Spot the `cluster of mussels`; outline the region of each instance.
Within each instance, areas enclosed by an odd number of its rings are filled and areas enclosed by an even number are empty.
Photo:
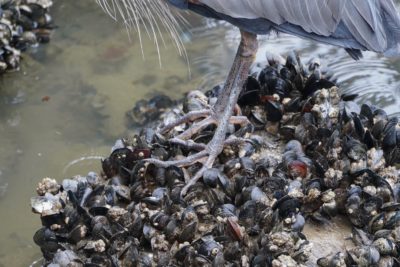
[[[15,70],[19,68],[21,55],[21,51],[26,50],[29,46],[33,46],[39,43],[45,43],[49,41],[51,28],[53,28],[52,19],[49,13],[49,9],[52,4],[52,0],[7,0],[5,1],[0,1],[0,74],[9,71]]]
[[[252,122],[252,127],[230,128],[230,134],[239,140],[227,145],[217,161],[184,196],[181,191],[186,182],[202,165],[197,164],[184,168],[172,166],[163,169],[142,160],[150,157],[166,160],[177,159],[190,155],[203,147],[195,144],[207,143],[213,136],[213,125],[193,137],[193,142],[170,142],[171,138],[188,128],[191,123],[176,127],[164,136],[156,130],[147,128],[133,138],[117,141],[110,156],[102,162],[103,171],[100,176],[95,173],[63,180],[61,184],[46,177],[37,188],[38,196],[31,199],[32,210],[40,214],[43,227],[34,234],[34,241],[42,250],[45,265],[76,266],[317,266],[400,266],[400,186],[399,171],[400,129],[397,117],[390,119],[383,110],[367,104],[360,107],[353,102],[355,95],[342,95],[316,59],[305,67],[295,54],[290,54],[285,62],[281,57],[270,57],[268,64],[250,76],[238,102],[244,115]],[[317,224],[327,224],[340,213],[354,226],[352,237],[354,245],[348,249],[315,261],[309,260],[314,248],[303,232],[305,222],[311,220]],[[205,95],[197,91],[189,93],[180,108],[174,108],[162,114],[156,125],[167,124],[184,113],[205,108],[213,104],[219,91],[217,87]],[[140,108],[145,109],[145,104],[140,102]],[[152,99],[149,110],[155,105]]]

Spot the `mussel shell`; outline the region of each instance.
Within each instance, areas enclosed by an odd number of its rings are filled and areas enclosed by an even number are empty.
[[[273,122],[278,122],[282,119],[283,115],[283,106],[278,102],[270,100],[268,100],[265,105],[266,110],[267,114],[267,120]]]
[[[383,202],[383,201],[381,198],[377,197],[370,197],[364,201],[363,205],[363,209],[367,214],[371,214],[376,211],[379,211],[381,206],[382,206]]]
[[[388,165],[395,166],[399,164],[400,164],[400,146],[397,146],[394,148],[389,152],[385,156],[386,162]]]
[[[353,138],[349,137],[346,137],[344,143],[344,150],[347,156],[351,159],[355,161],[362,160],[360,159],[365,159],[367,151],[367,150],[366,146],[359,141]]]
[[[385,126],[387,122],[386,120],[378,120],[372,127],[371,132],[375,139],[380,140],[384,130]]]
[[[374,119],[377,120],[388,120],[388,116],[385,110],[377,108],[373,111],[374,117]]]
[[[302,231],[306,222],[304,217],[302,216],[304,215],[298,214],[297,213],[296,218],[295,222],[292,225],[291,227],[293,231],[299,232],[303,232]]]
[[[295,51],[290,51],[287,56],[285,66],[292,72],[296,74],[303,74],[301,66],[301,64],[299,56]]]
[[[108,209],[109,207],[107,203],[106,202],[106,198],[103,196],[105,195],[99,195],[91,197],[87,203],[85,203],[85,206],[89,208],[89,212],[91,212],[92,208],[94,212],[96,208],[100,208],[100,209],[104,208]],[[99,215],[101,215],[100,213]]]
[[[71,250],[58,250],[54,255],[54,257],[52,263],[59,266],[74,266],[76,267],[81,266],[83,267],[83,263],[75,252]]]
[[[308,168],[307,164],[302,161],[298,160],[294,160],[287,164],[288,171],[291,177],[296,178],[296,177],[300,177],[304,178],[307,176],[308,172]]]
[[[268,80],[275,79],[279,77],[279,73],[278,72],[275,68],[268,66],[261,71],[258,77],[258,80],[261,85],[262,86],[266,84],[267,84]]]
[[[151,239],[156,236],[158,232],[157,231],[154,227],[147,223],[146,222],[143,226],[143,238],[144,238],[149,242],[151,242]]]
[[[179,229],[178,225],[179,225],[177,220],[175,218],[171,218],[167,225],[166,226],[164,230],[164,232],[168,240],[175,240],[175,239],[178,235]]]
[[[78,225],[70,231],[68,238],[69,242],[75,244],[84,239],[88,232],[88,227],[85,225],[80,224]]]
[[[366,144],[367,148],[370,149],[376,146],[376,141],[372,134],[369,130],[366,130],[364,135],[364,139],[363,140],[364,144]]]
[[[356,116],[353,116],[354,127],[355,133],[360,141],[364,139],[365,131],[364,126],[359,116],[358,115],[354,115]]]
[[[312,95],[319,90],[326,88],[332,88],[336,84],[331,81],[324,79],[319,79],[319,77],[314,74],[312,74],[307,80],[305,84],[303,89],[301,91],[304,97],[305,98]]]
[[[182,243],[187,241],[190,242],[195,238],[195,235],[197,231],[198,222],[196,221],[192,221],[192,222],[184,226],[183,227],[183,228],[177,239],[178,241]]]
[[[157,212],[156,214],[152,215],[152,217],[150,219],[151,222],[154,227],[160,230],[162,230],[166,227],[169,222],[170,218],[171,217],[163,212]]]
[[[258,105],[260,102],[260,95],[259,97],[261,87],[258,81],[258,80],[251,76],[249,76],[244,87],[244,89],[240,95],[238,101],[239,106],[243,107],[244,106],[249,106],[247,105],[253,106]]]
[[[279,132],[280,136],[285,140],[291,140],[295,138],[295,134],[296,128],[295,126],[287,125],[280,127]]]
[[[128,186],[122,185],[118,185],[120,186],[115,186],[116,197],[118,198],[119,202],[123,202],[130,203],[131,199],[130,192],[130,188]]]
[[[42,215],[49,215],[53,214],[60,213],[61,210],[63,206],[62,202],[58,196],[53,196],[52,194],[48,193],[44,196],[40,196],[32,197],[31,199],[31,203],[32,211],[36,213],[38,213]]]
[[[52,225],[64,225],[64,217],[62,213],[57,213],[55,214],[45,215],[40,217],[43,226],[49,227]]]
[[[93,216],[105,216],[107,213],[110,207],[109,205],[100,205],[98,206],[93,206],[89,208],[89,213]]]
[[[159,187],[155,189],[150,197],[146,197],[142,199],[142,203],[143,202],[152,206],[161,206],[162,204],[166,204],[164,203],[168,198],[168,193],[167,188],[163,187]]]
[[[301,205],[298,199],[294,198],[291,197],[287,195],[288,196],[283,197],[276,202],[273,207],[274,210],[278,209],[279,213],[279,218],[284,219],[290,217],[294,214],[298,213],[301,206]]]
[[[400,203],[396,202],[386,202],[381,206],[381,210],[386,212],[395,211],[399,211],[400,209]]]
[[[267,195],[261,190],[262,189],[256,186],[253,186],[246,189],[250,189],[251,187],[250,194],[250,199],[255,201],[257,202],[261,202],[266,199],[267,199]]]
[[[237,241],[241,241],[243,238],[243,234],[241,229],[238,223],[231,217],[230,216],[227,220],[227,231],[230,236],[235,240]]]
[[[362,104],[361,106],[360,115],[366,118],[369,122],[371,125],[373,122],[374,115],[374,111],[377,108],[367,104]]]
[[[312,160],[313,162],[313,166],[318,177],[324,177],[326,172],[329,168],[329,163],[327,159],[319,153],[318,152],[314,152],[314,155]]]
[[[377,264],[379,262],[380,258],[380,254],[378,250],[375,247],[371,246],[362,246],[362,247],[351,250],[353,251],[348,251],[348,256],[346,262],[347,266],[359,266],[360,263],[367,264],[366,266],[373,266]]]
[[[107,217],[103,215],[99,215],[92,218],[90,226],[91,226],[91,234],[96,238],[101,238],[108,237],[108,239],[111,235],[111,231],[110,224]]]
[[[279,78],[272,80],[268,81],[269,93],[270,94],[272,95],[275,94],[279,95],[280,99],[282,99],[286,97],[291,88],[291,87],[290,83],[286,82],[287,81],[281,78]]]
[[[64,208],[64,222],[67,227],[69,229],[76,226],[76,224],[80,221],[81,217],[81,216],[77,210],[76,208],[69,204]]]
[[[287,81],[291,81],[289,80],[293,79],[294,75],[292,71],[290,71],[290,69],[285,66],[282,66],[282,67],[279,72],[280,75],[282,79],[286,80]]]
[[[395,256],[397,253],[396,244],[392,241],[390,239],[384,238],[378,238],[371,244],[376,247],[379,252],[382,256],[387,255],[391,255]]]
[[[395,260],[392,256],[385,256],[380,259],[379,264],[378,266],[381,267],[398,267],[398,264],[397,266],[395,262],[396,258]]]
[[[225,163],[223,172],[229,177],[233,177],[236,174],[242,169],[241,160],[237,158],[232,158],[232,159]]]
[[[165,172],[166,172],[165,168],[158,167],[154,167],[156,168],[153,171],[153,175],[156,182],[161,186],[165,186],[166,184]],[[162,160],[166,160],[168,158],[166,157],[164,158],[162,158]]]
[[[384,226],[385,229],[393,229],[398,226],[400,226],[400,210],[398,211],[397,211],[388,218]]]
[[[213,211],[214,216],[219,216],[224,218],[229,217],[236,217],[236,208],[234,205],[227,203],[229,204],[224,204],[217,207],[214,212]]]
[[[360,95],[356,93],[352,94],[349,94],[345,93],[341,95],[341,99],[344,101],[353,101]]]
[[[132,169],[133,166],[132,161],[133,157],[129,157],[132,155],[132,151],[130,149],[126,148],[118,148],[114,150],[110,156],[102,161],[102,165],[104,173],[106,174],[108,178],[111,178],[117,174],[118,174],[121,167],[122,166],[128,169]]]
[[[200,255],[205,256],[206,258],[210,260],[214,259],[221,250],[222,249],[221,245],[216,242],[211,236],[205,236],[207,237],[203,237],[197,242],[199,243],[197,251]]]
[[[397,141],[396,130],[396,125],[397,125],[399,121],[397,117],[395,117],[390,119],[383,130],[382,148],[385,150],[390,149],[396,146]]]
[[[374,233],[382,229],[384,225],[385,221],[385,213],[381,213],[376,215],[369,221],[368,225],[368,229],[369,233],[373,234]]]
[[[111,266],[111,262],[108,256],[103,254],[95,253],[91,255],[91,256],[84,264],[85,267],[98,267],[107,266]]]
[[[62,190],[65,191],[72,191],[74,194],[77,190],[78,188],[78,181],[71,179],[64,179],[62,183]]]
[[[209,168],[211,169],[207,169],[203,174],[203,182],[208,186],[213,188],[217,187],[219,181],[219,177],[221,174],[219,170],[215,168]]]
[[[249,200],[244,203],[239,212],[239,221],[244,224],[247,225],[254,225],[254,222],[257,215],[257,205],[256,201],[252,200]]]
[[[250,175],[254,174],[255,168],[255,164],[254,160],[250,157],[241,157],[240,160],[240,162],[242,169],[245,173],[245,174]]]
[[[165,174],[167,184],[169,188],[172,188],[177,181],[184,181],[184,174],[181,168],[178,167],[173,165],[167,168]]]
[[[224,258],[226,259],[230,259],[233,261],[240,259],[241,251],[241,247],[239,242],[230,242],[226,244],[224,244]]]
[[[59,247],[58,241],[56,235],[53,231],[46,227],[43,227],[38,230],[37,230],[33,238],[34,242],[44,250],[51,252],[56,252]]]
[[[192,250],[193,252],[193,247],[192,247],[189,245],[184,245],[176,252],[174,256],[178,262],[183,262],[188,255],[189,255]]]

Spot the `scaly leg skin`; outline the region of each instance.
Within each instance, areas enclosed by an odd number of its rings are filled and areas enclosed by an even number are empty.
[[[251,33],[241,31],[241,41],[233,64],[230,71],[222,92],[218,97],[217,101],[212,110],[195,111],[187,114],[178,121],[164,127],[160,132],[164,133],[182,123],[189,121],[194,121],[201,118],[205,119],[195,123],[189,129],[172,139],[175,143],[189,146],[197,150],[204,149],[182,160],[168,161],[162,161],[154,159],[147,159],[146,161],[161,167],[167,167],[173,165],[181,167],[191,165],[199,161],[205,160],[203,166],[187,183],[184,187],[181,192],[183,196],[187,194],[188,189],[201,178],[205,170],[212,168],[214,162],[218,156],[222,151],[225,144],[230,143],[226,139],[226,133],[230,122],[231,123],[243,125],[248,123],[247,118],[242,116],[232,116],[234,110],[240,93],[247,78],[250,67],[254,60],[258,47],[257,36]],[[201,144],[195,144],[191,141],[186,141],[192,136],[211,124],[215,124],[217,127],[212,139],[207,145]]]

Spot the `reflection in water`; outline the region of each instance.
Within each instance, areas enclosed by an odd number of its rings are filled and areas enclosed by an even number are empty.
[[[151,96],[158,92],[166,92],[176,99],[187,91],[198,87],[206,89],[224,80],[239,41],[237,30],[226,24],[193,16],[188,17],[193,28],[184,34],[185,39],[193,38],[186,45],[191,63],[192,79],[188,80],[188,70],[185,60],[179,57],[171,45],[161,50],[163,69],[159,68],[158,55],[152,42],[144,39],[146,61],[142,61],[139,45],[134,35],[130,43],[124,29],[110,20],[92,1],[57,1],[53,13],[59,27],[54,34],[51,44],[37,48],[24,58],[22,72],[8,74],[0,79],[0,212],[2,219],[0,233],[0,266],[26,266],[40,256],[39,249],[33,244],[32,235],[40,226],[39,217],[31,214],[29,201],[40,178],[48,176],[59,179],[78,174],[84,175],[90,171],[100,169],[99,158],[108,154],[114,140],[127,131],[124,125],[124,114],[138,99]],[[386,107],[391,114],[400,114],[400,63],[367,52],[361,62],[353,62],[344,51],[333,47],[320,45],[288,36],[284,35],[264,38],[258,57],[259,62],[264,59],[266,51],[283,54],[296,49],[305,60],[319,55],[336,73],[337,78],[345,90],[361,93],[360,101],[366,101]],[[2,192],[8,183],[7,191],[2,198]]]

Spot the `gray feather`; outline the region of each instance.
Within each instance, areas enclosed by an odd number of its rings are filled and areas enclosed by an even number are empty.
[[[386,52],[389,50],[400,53],[399,43],[400,41],[400,17],[392,0],[201,0],[199,1],[217,12],[236,19],[252,20],[264,19],[273,24],[274,29],[317,40],[323,40],[327,43],[338,44],[346,48],[353,49],[371,50],[377,52]]]

